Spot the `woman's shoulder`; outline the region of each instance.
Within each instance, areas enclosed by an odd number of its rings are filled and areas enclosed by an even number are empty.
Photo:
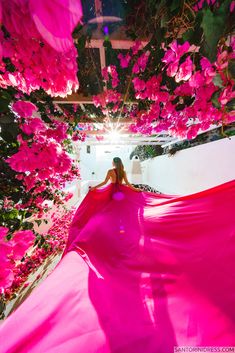
[[[115,173],[115,168],[111,168],[113,169],[109,169],[108,171],[109,175],[111,172],[112,174]],[[123,170],[123,173],[126,174],[126,172],[127,171]]]

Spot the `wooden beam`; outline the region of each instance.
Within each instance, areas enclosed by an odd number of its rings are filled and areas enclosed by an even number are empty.
[[[84,145],[104,145],[135,145],[160,145],[161,147],[162,143],[163,142],[158,141],[154,141],[148,142],[140,140],[142,141],[115,141],[101,140],[97,141],[99,140],[87,141],[81,143]]]
[[[71,93],[73,94],[66,96],[68,97],[56,97],[54,98],[53,103],[58,104],[93,104],[92,97],[87,97],[79,93]]]
[[[129,124],[134,122],[135,120],[131,118],[115,117],[117,118],[110,118],[98,116],[99,117],[93,118],[94,122],[101,124],[99,125],[106,124],[114,124],[119,123],[117,124],[122,125],[124,123],[129,123]],[[87,123],[83,120],[85,120],[84,118],[81,122],[82,123]],[[96,120],[100,120],[99,122]],[[92,120],[91,118],[90,120]]]
[[[134,41],[126,39],[111,39],[109,40],[111,44],[113,49],[121,49],[128,50],[134,45]],[[96,39],[94,38],[92,39],[86,43],[86,47],[89,48],[95,48],[99,49],[103,47],[103,44],[105,39],[103,38],[98,38]],[[148,41],[146,40],[142,40],[141,42],[143,47],[145,47],[148,43]]]
[[[53,103],[58,104],[94,104],[92,98],[92,96],[84,96],[83,94],[79,93],[71,93],[73,94],[66,96],[68,97],[55,97],[53,101]],[[137,101],[128,101],[124,104],[136,104],[139,102]]]

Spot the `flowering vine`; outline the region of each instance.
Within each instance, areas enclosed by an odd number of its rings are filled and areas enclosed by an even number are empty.
[[[160,61],[154,74],[146,75],[147,64],[155,61],[155,52],[145,51],[147,52],[137,51],[133,56],[133,48],[126,54],[129,59],[128,64],[132,71],[132,84],[129,91],[129,99],[137,100],[139,109],[134,104],[135,115],[133,111],[121,109],[121,115],[133,117],[133,123],[130,127],[132,132],[147,134],[155,134],[165,131],[174,136],[191,139],[197,136],[199,132],[207,129],[212,125],[225,125],[235,121],[235,109],[230,104],[235,97],[233,79],[227,69],[229,65],[234,59],[235,37],[230,36],[224,44],[218,47],[216,62],[211,62],[199,52],[199,48],[186,41],[182,45],[175,39],[166,47],[163,43],[160,55]],[[101,107],[103,112],[111,114],[116,112],[120,115],[120,109],[123,105],[123,96],[118,90],[116,84],[111,88],[92,98],[96,107]],[[118,55],[121,69],[126,70],[127,66],[123,64],[123,56]],[[118,69],[112,67],[112,71],[117,73]],[[107,73],[109,69],[107,68],[102,70]],[[107,74],[105,80],[110,79]],[[142,109],[144,103],[146,109]]]
[[[4,300],[6,301],[12,298],[20,288],[24,285],[24,287],[28,286],[30,282],[26,282],[30,273],[34,272],[45,260],[47,258],[52,255],[59,254],[64,250],[68,235],[68,230],[75,210],[73,209],[62,214],[61,215],[61,210],[53,213],[52,216],[53,224],[48,231],[48,233],[43,236],[38,234],[36,238],[32,231],[27,230],[27,231],[16,232],[12,238],[13,240],[8,241],[4,240],[9,229],[0,227],[0,239],[1,247],[6,255],[4,258],[0,256],[1,266],[0,277],[0,286],[3,290],[4,296]],[[31,247],[30,253],[25,252],[34,244],[34,247]],[[39,274],[35,280],[39,280],[41,275]],[[14,243],[11,248],[10,242]]]
[[[3,26],[0,32],[1,45],[0,68],[1,72],[0,79],[0,87],[5,88],[12,86],[25,93],[30,94],[31,92],[41,88],[51,96],[65,96],[77,90],[79,86],[77,78],[77,52],[73,44],[71,33],[73,29],[81,19],[82,13],[81,5],[79,0],[75,1],[77,6],[73,7],[73,14],[70,7],[66,8],[66,5],[53,7],[50,15],[49,5],[44,1],[37,5],[34,1],[17,1],[11,2],[4,0],[2,3],[2,22]],[[60,21],[60,15],[63,15],[63,22]]]

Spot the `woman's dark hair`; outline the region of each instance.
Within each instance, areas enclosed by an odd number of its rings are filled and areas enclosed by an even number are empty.
[[[119,157],[114,157],[113,160],[114,165],[117,171],[117,177],[119,182],[121,182],[124,176],[124,167],[122,161]]]

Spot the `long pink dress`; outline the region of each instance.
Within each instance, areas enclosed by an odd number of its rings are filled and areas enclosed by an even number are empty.
[[[138,193],[125,186],[120,186],[120,191],[124,197],[118,198],[113,197],[116,188],[114,184],[88,193],[78,209],[72,222],[67,246],[61,260],[53,272],[34,291],[30,296],[0,327],[0,353],[7,353],[173,353],[173,346],[235,346],[235,180],[207,190],[183,197],[153,194],[146,192]]]

